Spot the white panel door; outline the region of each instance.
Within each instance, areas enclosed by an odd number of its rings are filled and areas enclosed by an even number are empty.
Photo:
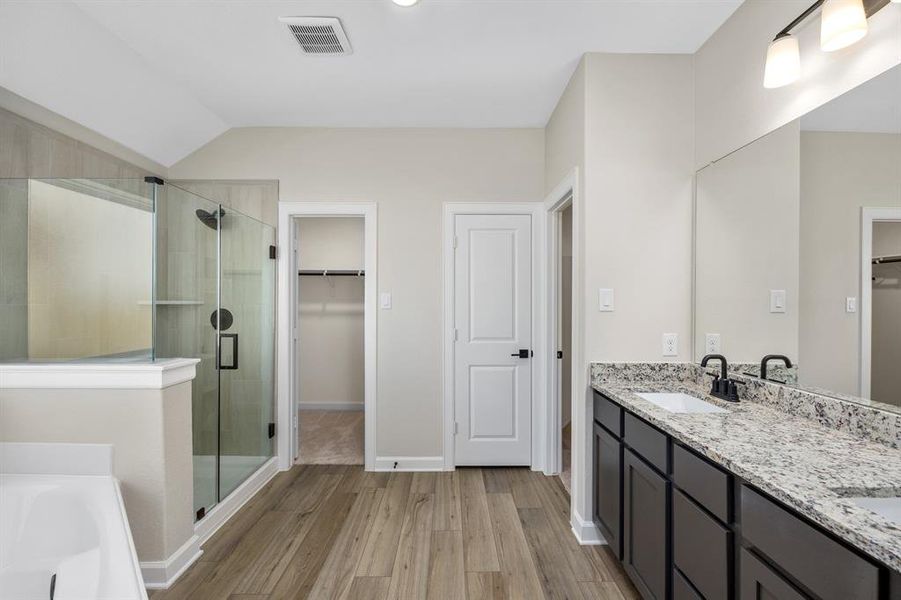
[[[531,217],[527,215],[456,215],[455,220],[455,320],[456,336],[454,356],[456,440],[455,461],[457,465],[529,465],[531,461],[531,285]],[[519,357],[520,350],[526,350],[526,357]]]

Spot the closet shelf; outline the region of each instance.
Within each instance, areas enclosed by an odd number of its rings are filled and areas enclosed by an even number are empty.
[[[880,264],[897,263],[901,263],[901,255],[888,255],[884,256],[878,256],[872,258],[872,264]]]
[[[365,270],[346,270],[334,269],[336,270],[327,269],[313,270],[303,269],[298,271],[298,276],[348,276],[365,277]]]

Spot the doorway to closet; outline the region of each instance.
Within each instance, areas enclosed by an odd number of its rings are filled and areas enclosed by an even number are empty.
[[[573,248],[572,242],[573,208],[571,203],[564,209],[556,213],[559,229],[558,269],[556,286],[558,295],[557,310],[557,335],[558,391],[561,419],[561,470],[559,476],[566,490],[571,494],[572,474],[572,366],[572,294]]]
[[[308,216],[294,219],[296,258],[296,334],[295,345],[296,402],[298,425],[298,464],[364,465],[364,399],[365,395],[364,306],[365,279],[364,218],[356,216]]]

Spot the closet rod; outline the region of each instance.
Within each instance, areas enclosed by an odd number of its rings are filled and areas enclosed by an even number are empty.
[[[361,277],[365,276],[365,270],[298,270],[298,276],[354,276]]]

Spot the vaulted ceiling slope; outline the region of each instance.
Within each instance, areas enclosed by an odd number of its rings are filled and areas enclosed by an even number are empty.
[[[0,85],[103,134],[163,164],[170,165],[232,126],[380,127],[543,127],[583,52],[652,53],[694,53],[743,0],[423,0],[412,8],[398,7],[389,0],[279,1],[141,0],[0,0]],[[340,17],[354,51],[350,56],[306,56],[277,17],[299,15]]]

